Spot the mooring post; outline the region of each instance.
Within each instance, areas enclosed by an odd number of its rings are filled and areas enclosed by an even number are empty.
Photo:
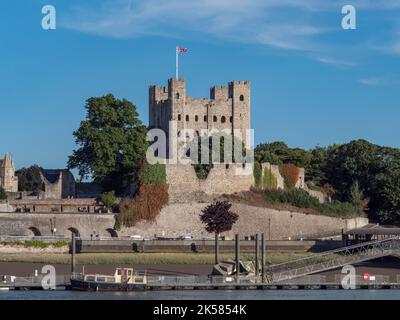
[[[76,247],[76,243],[75,234],[76,233],[72,232],[72,244],[71,253],[72,251],[71,260],[71,273],[74,274],[75,272],[75,261]]]
[[[259,235],[258,232],[255,236],[255,274],[258,280],[259,274]]]
[[[261,251],[262,275],[262,282],[264,283],[266,282],[265,267],[265,237],[264,233],[262,233],[261,238]]]
[[[240,281],[240,236],[241,235],[237,234],[235,236],[235,248],[236,253],[235,257],[236,263],[236,282],[239,283]]]
[[[215,233],[215,264],[218,264],[219,262],[219,234],[217,233]]]

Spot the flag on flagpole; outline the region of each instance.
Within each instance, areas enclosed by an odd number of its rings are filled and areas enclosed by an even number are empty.
[[[180,53],[184,53],[188,51],[188,49],[183,47],[177,47],[178,52]]]
[[[176,78],[178,81],[179,77],[179,58],[178,58],[180,53],[184,53],[188,51],[188,49],[184,47],[181,47],[177,46],[176,49]]]

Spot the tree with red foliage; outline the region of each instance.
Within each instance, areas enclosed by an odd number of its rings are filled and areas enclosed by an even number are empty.
[[[236,222],[239,216],[234,212],[230,211],[232,204],[227,201],[216,201],[203,209],[200,218],[202,223],[206,225],[205,228],[207,232],[211,233],[215,233],[215,263],[217,264],[219,261],[218,257],[219,253],[218,239],[221,232],[229,231]]]

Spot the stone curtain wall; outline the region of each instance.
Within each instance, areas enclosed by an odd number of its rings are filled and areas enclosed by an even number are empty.
[[[235,233],[240,233],[242,237],[253,235],[258,232],[265,232],[267,239],[275,240],[283,240],[289,237],[314,234],[325,234],[331,232],[336,232],[340,234],[341,229],[348,230],[368,224],[368,218],[363,218],[345,219],[314,215],[256,207],[238,203],[234,203],[232,209],[239,214],[239,219],[232,231],[224,234],[231,239]],[[194,239],[211,238],[214,236],[207,233],[200,221],[199,216],[202,210],[208,203],[194,203],[179,203],[171,204],[163,209],[154,223],[138,223],[134,228],[125,228],[119,231],[119,235],[141,235],[145,237],[152,237],[155,235],[163,237],[179,237],[186,234],[191,234]],[[271,234],[269,237],[269,230],[271,230]]]
[[[233,203],[233,210],[239,214],[239,219],[231,232],[226,233],[227,238],[233,238],[234,233],[240,233],[243,237],[252,235],[258,232],[264,232],[269,240],[282,240],[296,236],[334,232],[340,233],[341,229],[347,230],[364,226],[369,223],[367,218],[342,219],[323,216],[276,210],[251,206],[239,203]],[[82,238],[88,239],[93,230],[102,236],[110,236],[108,229],[112,229],[114,225],[114,216],[109,214],[85,214],[5,213],[0,213],[0,235],[33,235],[32,228],[36,229],[44,236],[51,235],[51,228],[50,219],[56,218],[57,235],[71,236],[70,228],[76,229]],[[140,235],[147,237],[159,236],[168,237],[179,237],[186,234],[191,234],[196,239],[208,238],[213,236],[206,232],[199,218],[201,211],[208,203],[175,203],[164,207],[154,223],[141,222],[132,228],[123,228],[117,232],[119,236]],[[268,235],[271,229],[271,236]]]
[[[90,238],[90,234],[94,231],[102,236],[110,236],[110,233],[106,230],[114,227],[114,216],[107,214],[53,214],[37,213],[33,214],[29,213],[0,213],[0,235],[14,235],[18,236],[27,235],[33,235],[32,229],[38,230],[42,236],[51,236],[51,226],[50,219],[56,218],[55,226],[57,230],[56,235],[71,236],[70,228],[77,229],[81,237]]]
[[[170,202],[187,202],[194,198],[198,194],[214,195],[229,194],[249,190],[254,184],[253,170],[251,164],[246,164],[247,175],[238,175],[236,170],[242,168],[242,164],[232,164],[228,165],[222,164],[214,164],[214,166],[205,180],[198,179],[193,167],[190,165],[176,165],[166,164],[166,170],[167,182],[169,186],[169,190]]]

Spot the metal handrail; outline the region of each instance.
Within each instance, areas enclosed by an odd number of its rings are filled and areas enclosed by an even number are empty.
[[[268,282],[277,282],[300,277],[311,274],[336,268],[351,263],[355,263],[389,255],[396,251],[400,251],[400,241],[398,237],[393,237],[385,239],[358,244],[317,254],[283,263],[272,265],[266,267]]]

